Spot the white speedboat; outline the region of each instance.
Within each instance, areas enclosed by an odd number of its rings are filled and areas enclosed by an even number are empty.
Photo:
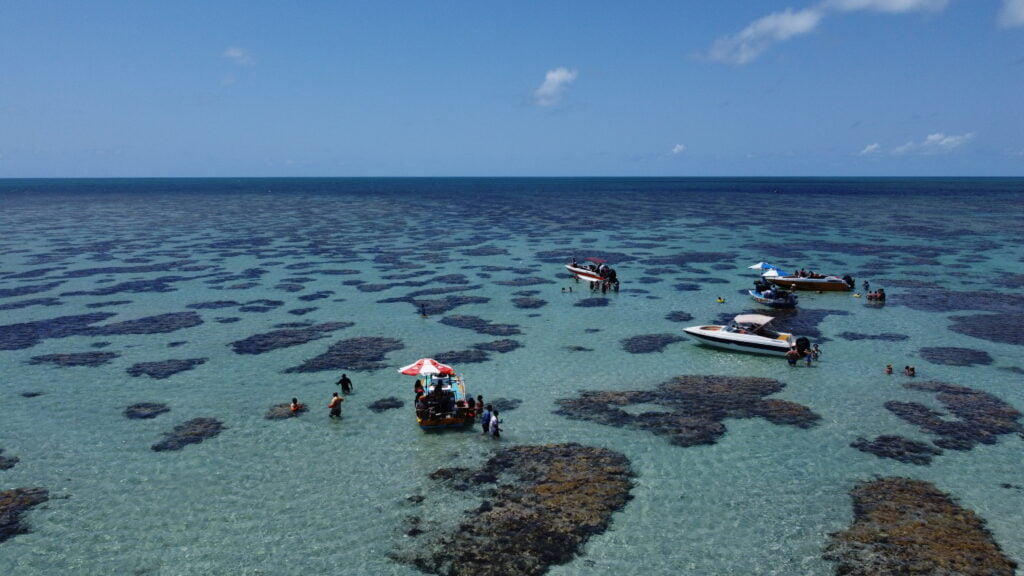
[[[805,338],[794,338],[792,334],[774,331],[767,326],[774,318],[770,316],[755,314],[737,315],[728,325],[709,325],[688,327],[683,330],[699,343],[721,348],[762,354],[783,355],[793,346],[805,349],[809,348],[809,341]]]
[[[587,259],[582,263],[578,263],[574,257],[571,263],[565,265],[566,269],[573,275],[573,278],[590,282],[616,284],[618,283],[616,271],[608,266],[604,260],[599,258],[592,257]]]

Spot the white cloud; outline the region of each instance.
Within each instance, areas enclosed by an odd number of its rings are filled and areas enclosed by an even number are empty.
[[[813,32],[825,14],[816,9],[806,9],[795,12],[789,8],[782,12],[772,13],[753,22],[736,35],[722,37],[716,40],[710,50],[708,56],[711,60],[739,64],[745,64],[754,60],[772,45],[793,37]]]
[[[919,155],[936,155],[947,154],[965,145],[974,139],[975,133],[967,133],[959,135],[947,135],[943,133],[934,133],[929,135],[922,141],[918,143],[913,142],[909,142],[892,150],[892,155],[918,154]]]
[[[877,154],[881,152],[881,148],[880,144],[876,142],[868,145],[858,154],[864,156]]]
[[[556,69],[548,71],[545,75],[545,79],[541,86],[535,90],[534,95],[536,104],[540,106],[551,106],[557,104],[561,99],[568,86],[577,78],[578,74],[577,70],[570,70],[564,67],[560,67]]]
[[[228,47],[222,54],[223,57],[236,64],[242,66],[250,66],[254,64],[252,57],[247,52],[240,48],[236,47]]]
[[[917,11],[941,11],[949,4],[949,0],[827,0],[824,5],[825,7],[843,11],[859,11],[864,10],[891,13],[903,13]]]
[[[1024,0],[1003,0],[1003,6],[1001,10],[999,19],[1001,26],[1008,27],[1024,26]]]
[[[935,133],[927,136],[921,146],[925,154],[942,154],[947,153],[966,144],[974,138],[974,133],[968,133],[961,135],[946,135],[942,133]]]
[[[685,145],[681,144],[676,144],[672,149],[672,153],[673,155],[677,155],[683,153],[687,148]]]

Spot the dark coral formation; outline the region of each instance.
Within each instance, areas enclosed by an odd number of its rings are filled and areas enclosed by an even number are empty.
[[[179,450],[190,444],[199,443],[206,439],[214,437],[221,433],[225,428],[221,422],[212,418],[200,417],[185,422],[175,427],[171,432],[165,433],[165,439],[151,446],[152,451],[166,451]]]
[[[841,338],[849,341],[866,340],[875,340],[892,342],[909,340],[909,336],[903,334],[891,333],[882,333],[873,335],[869,334],[865,334],[846,331],[837,335]]]
[[[585,391],[578,398],[557,400],[559,408],[555,413],[572,419],[593,421],[612,426],[648,430],[657,435],[666,436],[673,445],[685,446],[714,443],[726,431],[722,421],[728,418],[764,418],[773,423],[808,428],[816,424],[821,417],[804,406],[786,401],[764,397],[781,391],[784,386],[781,382],[765,378],[710,376],[678,376],[650,391]],[[624,408],[636,404],[653,404],[665,409],[634,414]]]
[[[308,406],[304,404],[300,404],[298,411],[292,411],[290,403],[281,403],[270,407],[264,416],[265,419],[272,420],[278,420],[291,418],[299,416],[300,414],[308,412]]]
[[[130,419],[152,419],[171,410],[166,404],[160,403],[136,403],[125,408],[124,415]]]
[[[48,363],[66,367],[86,366],[90,367],[94,367],[106,364],[120,355],[113,352],[87,352],[83,353],[51,354],[35,356],[30,359],[30,363],[35,365]]]
[[[824,555],[825,559],[836,562],[836,574],[850,576],[867,576],[887,574],[941,574],[971,576],[1014,576],[1016,564],[1004,555],[981,519],[973,511],[961,507],[947,494],[940,491],[931,483],[905,478],[888,477],[858,484],[851,492],[855,521],[847,530],[833,534]]]
[[[541,277],[522,277],[511,280],[496,281],[495,284],[507,286],[514,286],[518,287],[523,286],[531,286],[545,284],[552,284],[556,283],[555,281]]]
[[[494,324],[489,321],[475,316],[463,315],[446,316],[440,320],[441,323],[452,327],[469,329],[481,334],[496,336],[509,336],[521,334],[520,330],[517,326],[509,324]]]
[[[989,365],[993,363],[993,359],[986,351],[967,348],[955,347],[925,347],[920,349],[920,355],[926,360],[936,364],[956,366]]]
[[[499,397],[488,401],[492,406],[500,412],[503,413],[514,410],[522,404],[522,399],[510,399]]]
[[[374,401],[368,406],[370,410],[379,413],[392,409],[402,408],[405,405],[403,401],[397,397],[391,396]]]
[[[433,356],[439,362],[450,365],[473,363],[481,363],[489,360],[489,355],[485,350],[477,349],[470,350],[448,351],[439,353]]]
[[[400,340],[382,337],[358,337],[337,342],[329,347],[325,353],[306,361],[301,365],[286,369],[285,373],[304,373],[331,370],[374,370],[386,367],[382,362],[389,352],[403,349],[404,345]]]
[[[207,358],[195,358],[191,359],[172,359],[160,361],[137,363],[127,369],[127,373],[134,377],[145,375],[155,379],[164,379],[180,372],[187,371],[206,362]]]
[[[328,336],[331,332],[353,326],[353,322],[330,322],[322,324],[307,326],[300,328],[287,328],[254,335],[230,344],[235,353],[255,355],[278,349],[302,344]]]
[[[607,307],[610,303],[610,299],[603,297],[591,297],[578,300],[573,306],[580,307],[592,308],[599,307]]]
[[[930,464],[933,456],[941,455],[942,451],[928,444],[893,435],[881,435],[872,440],[868,440],[864,438],[858,438],[855,442],[851,443],[851,447],[884,458],[890,458],[905,463],[920,465]]]
[[[49,492],[44,488],[34,487],[32,488],[19,488],[0,491],[0,543],[19,534],[25,534],[29,532],[29,528],[21,523],[21,518],[23,514],[33,507],[49,500]]]
[[[673,334],[646,334],[632,337],[622,340],[621,344],[626,351],[633,354],[641,354],[646,353],[661,352],[670,344],[683,341],[683,337]]]
[[[535,309],[540,308],[546,305],[547,301],[539,298],[529,297],[518,297],[512,299],[512,302],[515,307],[521,309]]]
[[[954,450],[970,450],[977,444],[994,444],[1000,435],[1024,433],[1024,429],[1019,422],[1021,413],[1008,404],[989,394],[975,389],[937,382],[908,382],[903,386],[909,389],[935,392],[938,399],[957,419],[953,420],[947,415],[915,402],[890,401],[885,403],[886,408],[901,418],[920,427],[925,432],[938,436],[934,444],[942,448]]]
[[[7,470],[13,468],[20,460],[16,457],[7,457],[3,456],[4,449],[0,449],[0,470]]]
[[[475,344],[471,347],[478,350],[506,353],[522,347],[522,345],[519,341],[510,339],[502,339],[484,343]]]
[[[410,549],[393,553],[393,559],[411,564],[426,572],[448,576],[535,576],[545,573],[549,567],[571,562],[588,538],[606,531],[615,511],[621,509],[630,499],[632,471],[627,457],[609,450],[572,444],[556,444],[543,446],[519,446],[499,451],[478,470],[442,469],[431,475],[436,480],[472,488],[488,498],[483,505],[466,513],[458,526],[434,529],[417,524],[413,534],[421,534]]]
[[[687,312],[681,311],[673,311],[666,314],[665,319],[674,322],[688,322],[693,320],[693,316]]]

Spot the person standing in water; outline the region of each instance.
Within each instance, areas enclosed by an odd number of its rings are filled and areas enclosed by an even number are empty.
[[[492,437],[496,439],[500,438],[500,430],[501,432],[499,414],[498,410],[493,410],[489,423],[489,432]]]
[[[341,398],[337,392],[333,392],[331,400],[329,404],[329,417],[334,418],[340,418],[341,414],[341,403],[345,400]]]
[[[340,386],[343,393],[347,394],[351,392],[353,387],[352,382],[347,375],[348,374],[343,373],[340,379],[336,384]]]

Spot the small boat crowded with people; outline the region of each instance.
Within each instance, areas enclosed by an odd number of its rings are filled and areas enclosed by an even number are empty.
[[[760,280],[755,283],[755,289],[747,291],[754,301],[771,308],[782,309],[791,309],[796,307],[798,300],[797,294],[786,290],[782,290],[770,283]]]
[[[401,374],[418,377],[414,385],[416,419],[420,427],[425,430],[432,430],[469,427],[474,423],[477,410],[473,398],[467,395],[463,378],[455,372],[453,368],[430,358],[422,358],[416,362],[398,370]]]
[[[848,291],[854,289],[855,285],[854,278],[848,275],[841,277],[834,275],[825,275],[802,269],[795,273],[790,274],[766,262],[760,262],[749,267],[751,269],[762,269],[762,279],[782,288],[792,290],[817,291]]]
[[[698,343],[725,349],[775,355],[784,355],[795,346],[802,355],[810,346],[809,340],[804,337],[794,338],[793,334],[771,330],[768,325],[774,318],[770,316],[757,314],[741,314],[725,325],[708,325],[687,327],[683,330]]]

